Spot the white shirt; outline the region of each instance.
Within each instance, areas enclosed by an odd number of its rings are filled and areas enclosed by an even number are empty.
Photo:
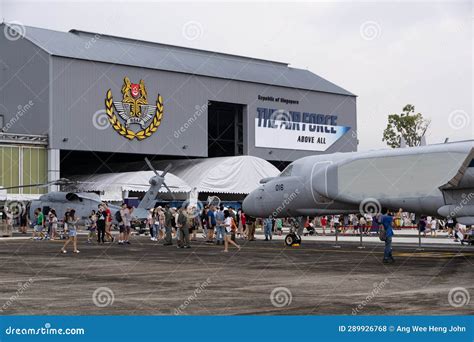
[[[231,218],[230,216],[225,219],[225,228],[227,232],[231,232],[232,228],[232,216]]]

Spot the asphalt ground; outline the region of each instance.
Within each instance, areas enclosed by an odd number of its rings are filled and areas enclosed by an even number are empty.
[[[144,236],[134,237],[131,245],[106,244],[102,246],[86,244],[86,236],[80,235],[79,240],[80,254],[60,254],[63,241],[33,241],[29,239],[0,239],[0,310],[3,315],[232,315],[239,314],[264,315],[352,315],[453,315],[474,313],[474,266],[474,248],[470,246],[428,246],[422,251],[416,251],[416,244],[410,245],[394,243],[395,264],[382,264],[383,243],[368,243],[364,249],[359,249],[357,242],[341,242],[337,249],[332,241],[304,241],[300,247],[286,247],[281,240],[243,242],[241,251],[231,247],[229,253],[222,253],[223,247],[195,241],[190,249],[178,249],[174,246],[163,246]]]

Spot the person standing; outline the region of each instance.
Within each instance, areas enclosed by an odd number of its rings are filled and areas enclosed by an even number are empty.
[[[325,230],[326,232],[327,224],[327,218],[326,216],[322,216],[320,221],[322,229],[322,235],[326,235]]]
[[[208,230],[207,243],[213,243],[214,235],[214,229],[216,229],[216,223],[217,225],[215,214],[215,206],[213,205],[212,204],[208,212]]]
[[[105,244],[106,225],[107,215],[106,208],[101,203],[98,208],[98,213],[96,214],[97,238],[98,244]]]
[[[418,224],[419,235],[423,234],[424,237],[426,237],[426,229],[427,223],[426,218],[425,216],[421,216],[419,221]]]
[[[270,217],[265,218],[263,222],[264,228],[265,241],[273,240],[272,239],[272,229],[273,223],[271,215]]]
[[[77,249],[77,230],[76,226],[78,221],[78,219],[75,214],[75,210],[73,208],[69,213],[67,219],[68,233],[69,237],[66,241],[61,250],[62,253],[65,254],[67,253],[66,249],[67,245],[71,242],[73,242],[73,253],[77,253],[81,252]]]
[[[239,229],[241,230],[241,237],[242,239],[246,239],[247,238],[246,235],[247,230],[246,225],[246,216],[243,210],[241,210],[240,215]]]
[[[92,238],[96,237],[97,233],[97,214],[95,210],[92,210],[90,215],[89,218],[89,227],[88,229],[89,231],[87,243],[89,243],[89,245],[92,241]],[[100,209],[99,211],[99,215],[100,213]]]
[[[146,227],[149,229],[150,235],[150,240],[152,241],[156,241],[155,236],[156,232],[155,221],[155,214],[154,209],[149,209],[147,215],[146,223]]]
[[[122,203],[120,211],[120,217],[121,219],[119,223],[119,239],[118,243],[119,245],[123,245],[125,241],[126,235],[126,225],[130,223],[125,221],[128,216],[128,210],[127,205],[126,203]]]
[[[248,241],[255,241],[255,224],[256,220],[254,217],[246,215],[246,224],[248,235],[247,234]]]
[[[228,252],[228,245],[231,244],[238,248],[239,251],[241,248],[239,245],[232,240],[232,232],[236,230],[236,226],[235,222],[233,218],[228,210],[224,210],[223,212],[224,216],[224,221],[223,223],[225,235],[224,239],[224,251],[222,252]]]
[[[382,213],[381,222],[385,231],[385,245],[383,263],[392,263],[395,261],[392,255],[392,238],[394,234],[393,231],[393,218],[385,208]]]
[[[103,201],[102,205],[105,210],[104,209],[105,215],[105,233],[108,238],[108,239],[110,242],[114,242],[114,238],[111,232],[112,220],[112,213],[110,209],[106,203],[104,202]]]
[[[24,208],[20,214],[20,223],[19,232],[23,234],[26,234],[27,232],[28,219],[27,210],[25,209]]]
[[[197,211],[196,205],[191,207],[190,220],[190,240],[192,241],[196,241],[196,234],[199,227],[199,214]]]
[[[203,229],[203,238],[206,239],[206,243],[207,242],[208,234],[208,214],[209,208],[206,206],[205,206],[200,216],[201,224],[201,225]]]
[[[224,244],[224,238],[225,234],[224,221],[225,220],[224,215],[224,208],[222,204],[219,209],[215,214],[216,224],[216,243],[217,245]]]
[[[165,231],[164,246],[172,245],[172,213],[171,213],[169,205],[167,205],[169,204],[165,205],[164,218]]]
[[[438,220],[435,218],[433,218],[430,223],[430,235],[431,237],[435,237],[437,236]]]
[[[51,226],[50,239],[53,240],[56,238],[57,227],[58,225],[58,220],[57,215],[55,209],[51,209],[49,213],[49,221]]]
[[[124,239],[123,243],[126,244],[131,244],[129,240],[131,233],[131,225],[133,208],[126,204],[123,213],[123,221],[125,229],[124,230]]]
[[[181,207],[178,212],[177,224],[178,232],[179,230],[178,248],[190,248],[190,238],[189,229],[190,231],[189,221],[187,216],[187,212],[188,208],[185,208]]]
[[[276,233],[280,236],[282,235],[283,223],[282,219],[280,218],[276,218],[275,221]]]
[[[44,216],[41,210],[41,208],[37,208],[35,211],[35,223],[33,233],[33,237],[31,237],[35,240],[42,239],[43,237],[43,231],[45,220],[44,221]]]

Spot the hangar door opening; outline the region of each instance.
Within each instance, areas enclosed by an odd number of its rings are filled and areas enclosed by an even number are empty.
[[[244,105],[231,103],[213,101],[209,101],[208,112],[208,156],[211,157],[232,156],[243,155],[243,113]]]

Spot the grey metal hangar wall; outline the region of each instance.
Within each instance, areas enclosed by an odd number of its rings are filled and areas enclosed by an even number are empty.
[[[303,113],[337,116],[336,125],[355,128],[356,122],[355,102],[346,96],[278,87],[245,82],[228,80],[163,71],[54,57],[52,65],[53,69],[52,100],[52,123],[53,131],[50,139],[52,148],[62,149],[157,154],[164,155],[207,156],[208,100],[244,104],[244,153],[272,160],[292,160],[310,154],[308,150],[297,151],[298,144],[287,143],[289,148],[255,147],[255,138],[258,125],[255,121],[262,110],[284,110],[283,119],[286,114]],[[113,102],[123,100],[121,90],[124,85],[124,77],[128,77],[132,83],[139,84],[140,80],[144,82],[147,92],[149,104],[155,105],[159,93],[163,100],[163,112],[159,126],[155,132],[143,140],[135,138],[129,139],[111,126],[107,120],[105,103],[108,89],[112,90]],[[326,151],[353,151],[356,145],[353,134],[346,133]],[[270,101],[273,96],[299,102],[298,104]],[[130,130],[140,131],[142,127],[138,124],[130,124]],[[272,134],[277,137],[283,129],[274,129]],[[113,107],[117,119],[124,124],[122,119]],[[305,132],[301,132],[301,136],[306,136]],[[277,120],[282,116],[274,116]],[[301,148],[305,147],[302,141]]]
[[[356,131],[356,110],[355,95],[305,70],[289,68],[286,64],[183,48],[74,31],[62,32],[26,27],[24,38],[10,45],[21,49],[26,60],[28,55],[44,54],[42,71],[48,70],[49,88],[42,93],[47,96],[48,112],[35,113],[41,124],[48,123],[50,148],[61,150],[76,150],[201,157],[206,157],[208,150],[208,101],[242,104],[243,134],[243,153],[257,156],[265,159],[290,161],[314,153],[356,150],[357,140],[352,131]],[[44,74],[39,80],[37,71],[30,80],[31,84],[44,84]]]

